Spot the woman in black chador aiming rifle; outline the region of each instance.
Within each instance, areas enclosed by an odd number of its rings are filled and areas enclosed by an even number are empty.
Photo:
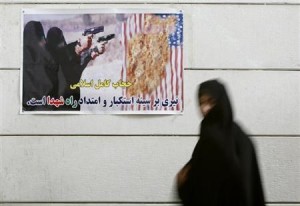
[[[198,92],[198,97],[200,109],[204,117],[201,124],[200,138],[194,149],[191,160],[181,169],[177,176],[178,192],[184,206],[261,206],[265,205],[261,180],[255,152],[253,145],[249,138],[233,120],[232,110],[229,99],[224,86],[216,80],[212,80],[201,83]]]

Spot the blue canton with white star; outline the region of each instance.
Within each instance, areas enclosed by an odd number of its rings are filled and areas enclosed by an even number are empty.
[[[181,46],[183,43],[183,13],[180,13],[176,14],[156,14],[162,18],[167,18],[169,16],[175,16],[177,20],[175,25],[176,29],[175,32],[170,34],[169,37],[169,46]]]

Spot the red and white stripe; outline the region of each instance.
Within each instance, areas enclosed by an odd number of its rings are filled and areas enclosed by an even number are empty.
[[[166,66],[165,71],[165,77],[161,79],[160,85],[157,88],[157,89],[150,94],[141,94],[134,98],[151,99],[151,105],[153,105],[155,100],[159,98],[161,103],[167,99],[170,101],[178,98],[178,102],[177,106],[171,107],[164,107],[160,105],[159,107],[135,105],[129,106],[122,106],[122,110],[129,111],[140,111],[153,110],[158,111],[162,110],[171,111],[176,111],[178,112],[183,111],[183,52],[182,54],[183,49],[182,46],[170,46],[170,57],[169,62]],[[123,56],[123,63],[121,73],[121,79],[126,82],[127,61],[126,56],[128,41],[136,35],[144,32],[144,28],[145,18],[147,14],[133,14],[127,18],[127,19],[122,25],[122,45],[124,49]],[[126,89],[123,89],[123,96],[126,97]]]

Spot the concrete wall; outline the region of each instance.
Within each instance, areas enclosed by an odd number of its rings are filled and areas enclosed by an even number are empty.
[[[175,193],[174,183],[176,173],[189,158],[196,142],[201,118],[197,109],[195,94],[197,86],[200,82],[213,78],[220,78],[227,83],[234,109],[236,118],[255,142],[261,168],[268,205],[277,206],[300,205],[300,5],[298,0],[233,0],[229,2],[222,0],[158,0],[148,1],[134,0],[130,1],[120,0],[107,1],[101,0],[86,0],[82,5],[80,0],[0,0],[0,184],[0,203],[5,205],[24,206],[32,205],[45,206],[76,206],[83,205],[90,206],[115,205],[134,206],[178,206],[179,202]],[[19,115],[19,109],[21,46],[21,8],[176,8],[184,10],[184,75],[185,111],[183,115],[172,116],[120,115]]]

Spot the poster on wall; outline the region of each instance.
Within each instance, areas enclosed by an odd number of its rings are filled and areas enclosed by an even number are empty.
[[[44,10],[22,9],[22,55],[21,78],[21,114],[28,114],[160,114],[182,114],[184,109],[183,86],[183,14],[181,10],[168,9],[164,10],[126,9],[118,10],[114,9],[86,10]]]

